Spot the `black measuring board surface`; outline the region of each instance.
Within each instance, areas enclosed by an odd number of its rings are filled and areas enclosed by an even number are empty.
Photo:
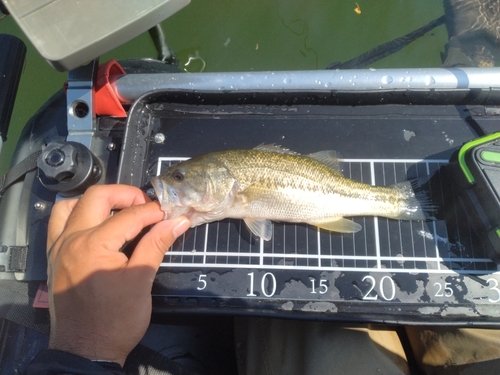
[[[274,223],[273,238],[268,242],[252,236],[241,220],[228,219],[192,228],[176,241],[164,258],[153,287],[154,312],[176,312],[246,314],[399,323],[495,325],[500,322],[500,277],[497,266],[490,258],[488,244],[482,241],[457,198],[457,193],[448,174],[448,159],[462,144],[478,136],[464,119],[470,112],[466,107],[392,105],[378,106],[281,105],[277,104],[195,104],[169,103],[159,94],[148,96],[133,107],[129,116],[122,158],[119,182],[133,184],[146,190],[150,188],[149,179],[171,164],[211,151],[254,147],[260,144],[274,143],[304,154],[325,150],[336,150],[341,157],[344,176],[375,185],[387,185],[415,177],[429,179],[429,188],[440,210],[435,221],[399,221],[376,217],[353,217],[363,228],[356,234],[343,234],[322,230],[306,224]],[[483,116],[480,121],[496,121]]]

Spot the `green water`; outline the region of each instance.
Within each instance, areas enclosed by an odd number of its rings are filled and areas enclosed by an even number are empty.
[[[175,51],[180,61],[180,67],[191,72],[214,71],[309,70],[323,69],[332,62],[349,60],[381,44],[402,36],[424,25],[443,14],[442,2],[437,0],[361,0],[357,1],[341,0],[192,0],[191,4],[162,23],[169,46]],[[9,16],[0,21],[0,32],[17,36],[27,43],[28,52],[8,135],[0,156],[0,176],[7,170],[21,130],[29,119],[65,82],[67,74],[56,72],[42,59]],[[374,68],[440,67],[441,55],[448,38],[445,26],[440,26],[395,54],[372,64]],[[101,57],[100,61],[140,57],[156,57],[156,52],[148,34],[145,33]],[[354,12],[358,3],[361,13]]]

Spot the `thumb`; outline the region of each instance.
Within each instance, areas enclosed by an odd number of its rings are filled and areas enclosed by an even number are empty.
[[[160,222],[154,225],[148,233],[140,240],[128,262],[129,267],[146,266],[155,272],[157,271],[166,253],[178,236],[182,235],[190,226],[190,221],[185,217],[181,216],[174,219],[166,220]]]
[[[56,240],[57,240],[64,230],[67,222],[74,208],[78,201],[78,199],[64,199],[66,200],[61,200],[54,204],[51,215],[49,221],[48,228],[47,245],[47,249],[50,249]]]

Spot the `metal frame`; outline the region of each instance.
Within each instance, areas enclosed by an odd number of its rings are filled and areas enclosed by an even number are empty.
[[[161,90],[222,91],[251,91],[255,92],[270,91],[274,92],[293,91],[324,93],[366,93],[381,94],[389,92],[414,92],[428,94],[439,92],[462,92],[465,96],[472,91],[485,91],[497,98],[500,94],[500,68],[430,68],[428,69],[386,69],[344,70],[292,71],[257,72],[191,73],[132,74],[115,77],[111,84],[120,100],[124,103],[128,104],[133,102],[146,92]]]

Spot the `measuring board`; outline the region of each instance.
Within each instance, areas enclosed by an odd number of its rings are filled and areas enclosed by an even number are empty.
[[[500,276],[496,263],[490,260],[491,249],[473,225],[459,198],[457,187],[450,178],[448,162],[456,148],[478,136],[467,117],[474,116],[475,127],[496,128],[498,120],[481,114],[485,108],[460,108],[453,105],[428,106],[398,105],[351,106],[301,103],[299,94],[294,93],[297,103],[278,93],[269,98],[241,98],[240,93],[214,93],[198,96],[185,93],[156,92],[146,95],[131,108],[127,122],[117,182],[137,186],[146,191],[151,188],[150,179],[173,163],[209,152],[252,148],[260,144],[277,144],[303,154],[333,149],[341,156],[343,175],[373,185],[388,185],[414,178],[423,178],[439,208],[435,221],[400,221],[377,217],[352,217],[363,229],[353,235],[330,232],[307,224],[273,223],[273,237],[268,242],[252,235],[241,220],[227,219],[192,228],[176,241],[166,254],[153,284],[153,312],[160,314],[177,313],[283,316],[296,318],[408,324],[500,325]]]
[[[228,219],[192,228],[173,245],[161,265],[153,295],[163,296],[174,305],[181,299],[191,298],[199,304],[206,300],[213,306],[226,306],[253,307],[252,300],[256,300],[261,307],[270,305],[283,311],[318,312],[328,314],[366,314],[367,310],[384,316],[384,321],[408,321],[446,316],[452,318],[477,317],[484,313],[491,315],[491,309],[500,304],[500,275],[495,264],[481,245],[474,242],[474,228],[463,224],[464,213],[455,204],[446,220],[420,221],[400,221],[377,217],[357,217],[352,219],[362,226],[362,231],[352,234],[343,234],[327,231],[305,224],[274,223],[273,237],[269,242],[250,235],[242,220]],[[448,160],[382,159],[342,159],[342,170],[346,177],[374,185],[389,185],[410,178],[437,176],[432,197],[442,206],[446,205],[444,191],[448,190],[439,176]],[[188,158],[167,157],[158,159],[157,175],[166,167]],[[450,226],[455,228],[451,237],[448,231]]]

